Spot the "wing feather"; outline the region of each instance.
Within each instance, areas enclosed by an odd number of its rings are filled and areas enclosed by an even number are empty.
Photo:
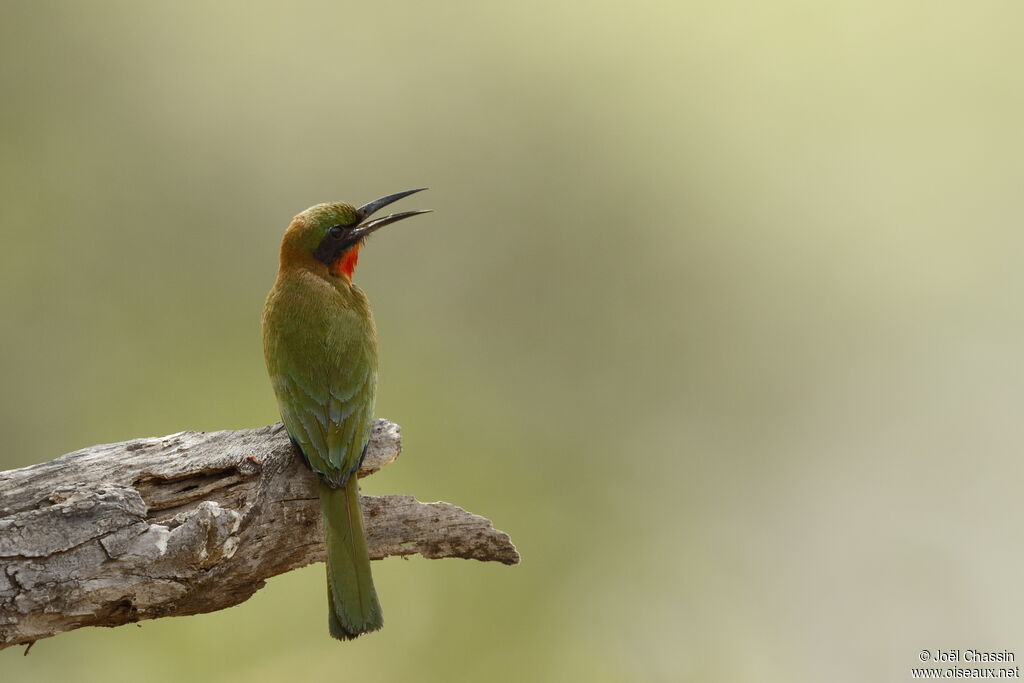
[[[356,359],[349,357],[321,376],[325,378],[325,392],[316,391],[308,376],[291,364],[281,367],[275,387],[280,395],[287,398],[282,403],[282,417],[288,432],[301,447],[312,468],[326,478],[332,485],[341,486],[359,466],[362,454],[368,440],[373,409],[376,374],[367,359],[358,359],[358,350]]]

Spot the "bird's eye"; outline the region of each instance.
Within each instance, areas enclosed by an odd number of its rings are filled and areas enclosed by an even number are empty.
[[[336,239],[340,239],[344,234],[344,229],[340,226],[334,226],[329,229],[329,233],[332,238]]]

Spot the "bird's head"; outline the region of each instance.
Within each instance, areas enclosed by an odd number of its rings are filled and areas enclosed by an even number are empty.
[[[351,281],[356,265],[360,248],[368,236],[381,227],[409,217],[429,212],[429,210],[419,210],[396,213],[374,219],[370,217],[384,207],[407,196],[428,188],[420,188],[386,196],[357,208],[347,203],[324,203],[308,208],[293,219],[284,236],[281,248],[281,265],[307,265],[319,269],[325,268],[332,277],[344,277]]]

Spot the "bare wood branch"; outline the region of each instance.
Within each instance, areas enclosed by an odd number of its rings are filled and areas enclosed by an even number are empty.
[[[38,465],[0,473],[0,648],[26,643],[84,626],[114,626],[146,619],[211,612],[241,603],[262,587],[267,578],[325,559],[315,477],[295,453],[280,423],[261,429],[204,433],[190,432],[89,447]],[[508,535],[494,528],[489,520],[445,502],[422,503],[407,495],[362,496],[371,558],[417,554],[430,558],[454,557],[516,564],[520,558]],[[377,419],[360,477],[369,475],[396,459],[401,449],[399,426]]]

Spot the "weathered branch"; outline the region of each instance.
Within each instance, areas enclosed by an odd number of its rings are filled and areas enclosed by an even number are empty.
[[[280,424],[254,430],[183,433],[90,447],[38,465],[0,473],[0,648],[36,640],[84,626],[115,626],[144,619],[211,612],[241,603],[263,586],[265,579],[325,559],[315,477],[296,454]],[[371,557],[418,554],[431,558],[456,557],[515,564],[520,558],[508,535],[493,528],[491,521],[445,502],[421,503],[406,495],[362,496],[362,505]],[[401,449],[398,425],[377,419],[360,477],[370,474],[396,459]]]

